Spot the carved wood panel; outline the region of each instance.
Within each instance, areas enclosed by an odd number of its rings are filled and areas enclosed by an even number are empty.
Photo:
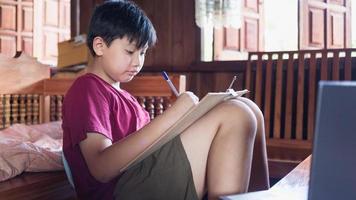
[[[36,1],[34,6],[35,10],[35,16],[36,20],[35,27],[35,36],[36,42],[35,48],[36,56],[41,62],[49,64],[56,65],[57,63],[58,49],[57,44],[62,41],[70,39],[70,0],[45,0],[41,1]]]
[[[242,3],[242,21],[240,29],[232,28],[226,28],[214,29],[214,60],[235,60],[240,58],[242,53],[240,52],[259,51],[263,50],[263,0],[244,0]]]
[[[9,1],[1,0],[0,3],[0,53],[10,56],[14,56],[16,53],[16,51],[23,51],[29,55],[33,55],[32,42],[33,44],[33,4],[32,0],[23,1],[19,0],[15,1]]]
[[[351,46],[351,13],[351,0],[300,0],[300,16],[299,45],[300,49],[304,49],[341,48],[347,48]]]
[[[70,0],[40,0],[36,1],[30,0],[15,0],[11,1],[7,0],[0,0],[0,53],[10,56],[14,56],[17,51],[22,51],[31,56],[35,56],[42,62],[55,65],[57,64],[57,43],[70,38]]]

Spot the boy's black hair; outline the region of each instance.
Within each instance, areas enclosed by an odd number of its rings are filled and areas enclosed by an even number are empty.
[[[139,49],[143,47],[147,44],[149,48],[154,45],[156,41],[156,32],[151,22],[144,12],[135,4],[133,2],[126,0],[117,0],[115,1],[111,0],[104,3],[96,7],[93,13],[90,21],[87,39],[87,45],[93,56],[96,55],[93,49],[93,41],[95,37],[99,36],[105,41],[106,45],[110,46],[113,41],[118,38],[122,38],[126,36],[130,42],[136,42],[136,47]]]

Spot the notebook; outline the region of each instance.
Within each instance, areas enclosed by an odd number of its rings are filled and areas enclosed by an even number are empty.
[[[146,149],[141,153],[137,156],[124,167],[120,171],[122,172],[128,169],[138,163],[157,150],[165,144],[183,132],[187,128],[209,111],[217,105],[227,100],[241,96],[249,92],[248,90],[234,91],[233,89],[229,89],[225,92],[209,93],[200,101],[195,105],[190,108],[178,121],[169,128],[155,141]]]

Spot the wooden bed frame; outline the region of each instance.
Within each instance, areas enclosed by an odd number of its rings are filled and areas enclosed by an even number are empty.
[[[50,68],[37,62],[35,59],[22,54],[17,58],[10,58],[0,55],[0,128],[5,128],[15,123],[36,124],[54,121],[61,120],[62,101],[66,92],[75,79],[50,79]],[[70,186],[63,170],[59,172],[49,172],[31,173],[27,172],[20,175],[7,181],[0,182],[0,199],[76,199],[75,192]],[[136,97],[140,103],[150,114],[151,119],[162,113],[176,98],[163,78],[159,76],[137,76],[134,80],[128,83],[122,84],[122,88],[128,91]],[[171,77],[173,83],[180,92],[184,92],[186,85],[185,75],[175,75]]]

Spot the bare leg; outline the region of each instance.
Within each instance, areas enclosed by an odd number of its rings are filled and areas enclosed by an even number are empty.
[[[243,102],[248,106],[249,106],[254,113],[256,117],[257,121],[257,130],[253,153],[253,157],[250,180],[249,191],[253,191],[264,190],[269,189],[269,178],[268,165],[267,156],[266,143],[264,123],[264,119],[263,115],[261,111],[255,103],[249,99],[242,97],[237,98]]]
[[[250,176],[254,142],[257,129],[257,120],[255,115],[251,108],[241,101],[235,99],[222,103],[209,112],[187,129],[181,135],[181,139],[191,165],[195,186],[199,197],[201,198],[207,188],[210,199],[217,199],[220,195],[246,192],[248,188]]]

